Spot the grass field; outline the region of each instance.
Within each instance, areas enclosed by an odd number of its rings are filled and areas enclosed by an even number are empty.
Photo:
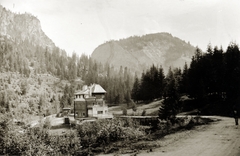
[[[137,111],[135,112],[130,108],[131,109],[127,109],[127,114],[130,115],[141,115],[144,110],[146,111],[146,115],[157,115],[159,108],[162,104],[162,101],[164,100],[157,100],[159,101],[155,101],[148,104],[140,103],[142,104],[137,104]],[[115,106],[109,107],[109,112],[116,115],[122,115],[122,108],[127,107],[127,105],[125,104],[120,104],[119,106]]]

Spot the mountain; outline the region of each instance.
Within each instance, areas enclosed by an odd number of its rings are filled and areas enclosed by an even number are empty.
[[[20,14],[14,13],[0,5],[0,72],[18,72],[25,75],[29,76],[29,73],[33,70],[35,74],[43,74],[48,73],[57,76],[61,77],[62,73],[66,72],[62,70],[68,64],[67,55],[65,51],[55,46],[54,42],[45,34],[41,27],[41,24],[38,18],[28,13]]]
[[[141,72],[145,69],[153,64],[157,65],[161,65],[166,72],[169,67],[183,67],[185,62],[189,64],[193,55],[195,51],[195,47],[176,37],[174,37],[168,33],[157,33],[155,34],[149,34],[142,36],[135,36],[124,39],[117,41],[113,40],[105,43],[97,47],[93,52],[91,56],[94,59],[103,63],[108,63],[116,67],[121,67],[119,66],[127,67],[133,71]]]
[[[23,118],[25,114],[50,113],[54,113],[59,112],[59,105],[65,84],[70,84],[56,77],[57,73],[56,67],[61,68],[57,62],[61,62],[62,65],[64,61],[58,61],[60,57],[64,58],[64,54],[60,56],[61,50],[57,48],[51,39],[43,32],[39,19],[32,15],[27,13],[23,14],[16,14],[6,9],[0,5],[0,114],[6,111],[14,112],[17,119]],[[59,69],[58,73],[63,73]]]
[[[27,40],[31,42],[32,45],[37,45],[39,46],[53,48],[55,45],[51,39],[47,37],[45,33],[42,31],[39,19],[32,15],[27,13],[23,14],[16,14],[10,11],[5,9],[4,7],[0,5],[0,36],[4,36],[11,40],[17,44],[18,44]]]

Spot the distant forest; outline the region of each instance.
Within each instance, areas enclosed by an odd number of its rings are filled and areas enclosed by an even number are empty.
[[[225,53],[222,48],[215,47],[213,48],[209,44],[206,53],[204,53],[197,47],[189,68],[186,63],[183,69],[178,68],[172,69],[170,67],[166,77],[162,68],[153,65],[150,69],[143,73],[140,79],[136,76],[132,92],[132,99],[135,101],[151,101],[155,99],[168,98],[176,101],[176,105],[172,109],[179,107],[183,109],[182,111],[190,109],[189,108],[202,110],[202,113],[207,114],[214,114],[231,115],[232,108],[239,108],[240,102],[240,53],[238,45],[232,42],[227,48]],[[187,95],[189,101],[180,99],[183,95]],[[191,106],[186,104],[191,103]],[[172,105],[175,102],[171,102]]]
[[[84,84],[89,85],[93,83],[97,83],[101,85],[107,91],[106,100],[111,104],[117,104],[130,101],[130,96],[133,83],[133,75],[127,67],[121,67],[117,69],[107,63],[105,64],[98,63],[97,61],[88,56],[83,53],[80,57],[75,53],[72,54],[72,56],[68,56],[66,52],[56,47],[52,49],[42,47],[37,45],[33,45],[30,41],[26,40],[17,44],[12,41],[7,39],[6,37],[2,37],[5,41],[1,41],[0,48],[0,72],[17,72],[26,78],[30,76],[31,73],[35,75],[38,74],[50,74],[59,78],[62,80],[68,80],[72,84],[76,84],[74,80],[82,80],[75,86],[71,85],[71,86],[66,85],[64,88],[64,95],[60,99],[61,105],[62,107],[72,105],[74,95],[73,95],[75,91],[81,89]]]
[[[212,107],[212,111],[224,108],[226,114],[232,107],[240,102],[239,96],[240,92],[240,54],[238,44],[232,43],[228,46],[225,53],[222,48],[215,47],[213,48],[209,44],[205,54],[197,47],[189,68],[186,63],[183,69],[179,68],[172,69],[171,66],[166,76],[161,66],[154,65],[147,70],[143,72],[140,78],[126,67],[120,67],[120,69],[115,69],[112,65],[99,63],[91,58],[83,54],[79,57],[75,52],[72,56],[68,56],[65,51],[55,47],[52,49],[44,48],[34,45],[27,40],[18,44],[14,43],[6,38],[4,38],[4,42],[1,42],[0,49],[0,72],[18,72],[26,77],[30,77],[30,73],[39,74],[47,73],[66,80],[73,82],[77,79],[81,79],[83,83],[76,86],[71,90],[71,94],[67,94],[61,98],[61,105],[72,105],[66,101],[73,101],[71,99],[75,90],[80,90],[83,84],[100,83],[107,92],[106,99],[109,104],[113,104],[130,103],[132,98],[135,102],[150,101],[168,97],[174,93],[179,101],[181,95],[189,95],[189,98],[197,100],[196,107]],[[65,86],[66,89],[71,86]]]

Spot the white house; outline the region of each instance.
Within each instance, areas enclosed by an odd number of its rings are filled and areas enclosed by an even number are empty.
[[[83,86],[82,90],[75,93],[74,106],[74,118],[87,118],[91,117],[104,118],[108,118],[109,116],[108,111],[108,107],[105,103],[104,97],[106,93],[106,91],[98,84],[93,84],[90,86],[86,86],[88,85]]]

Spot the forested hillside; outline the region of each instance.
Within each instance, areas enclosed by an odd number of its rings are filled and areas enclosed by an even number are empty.
[[[228,116],[232,114],[233,109],[240,109],[240,85],[239,81],[240,77],[240,53],[238,45],[235,43],[230,43],[225,52],[222,48],[215,47],[213,48],[209,44],[206,53],[197,48],[191,62],[189,68],[186,63],[183,68],[169,68],[168,74],[164,74],[162,67],[157,67],[153,65],[152,67],[142,74],[141,79],[136,76],[134,84],[131,94],[135,102],[142,101],[151,101],[155,99],[159,99],[164,98],[164,104],[159,113],[161,118],[166,119],[166,116],[161,115],[175,115],[182,111],[187,111],[195,109],[199,109],[204,114],[213,114],[226,115]]]
[[[73,104],[73,95],[76,90],[80,89],[84,84],[99,83],[107,92],[106,99],[109,104],[116,104],[129,101],[133,80],[132,78],[134,74],[130,73],[129,69],[124,67],[115,68],[107,63],[103,64],[97,62],[85,55],[78,56],[75,52],[69,57],[66,52],[55,45],[45,34],[41,28],[40,21],[32,15],[26,13],[24,14],[15,14],[0,6],[0,22],[1,26],[0,33],[0,51],[1,93],[1,105],[2,111],[8,110],[6,111],[14,110],[16,106],[23,106],[32,113],[56,113],[60,108],[74,105]],[[46,112],[50,107],[54,107],[52,112]],[[44,108],[40,108],[42,104],[44,102]],[[33,104],[35,108],[31,108]]]

